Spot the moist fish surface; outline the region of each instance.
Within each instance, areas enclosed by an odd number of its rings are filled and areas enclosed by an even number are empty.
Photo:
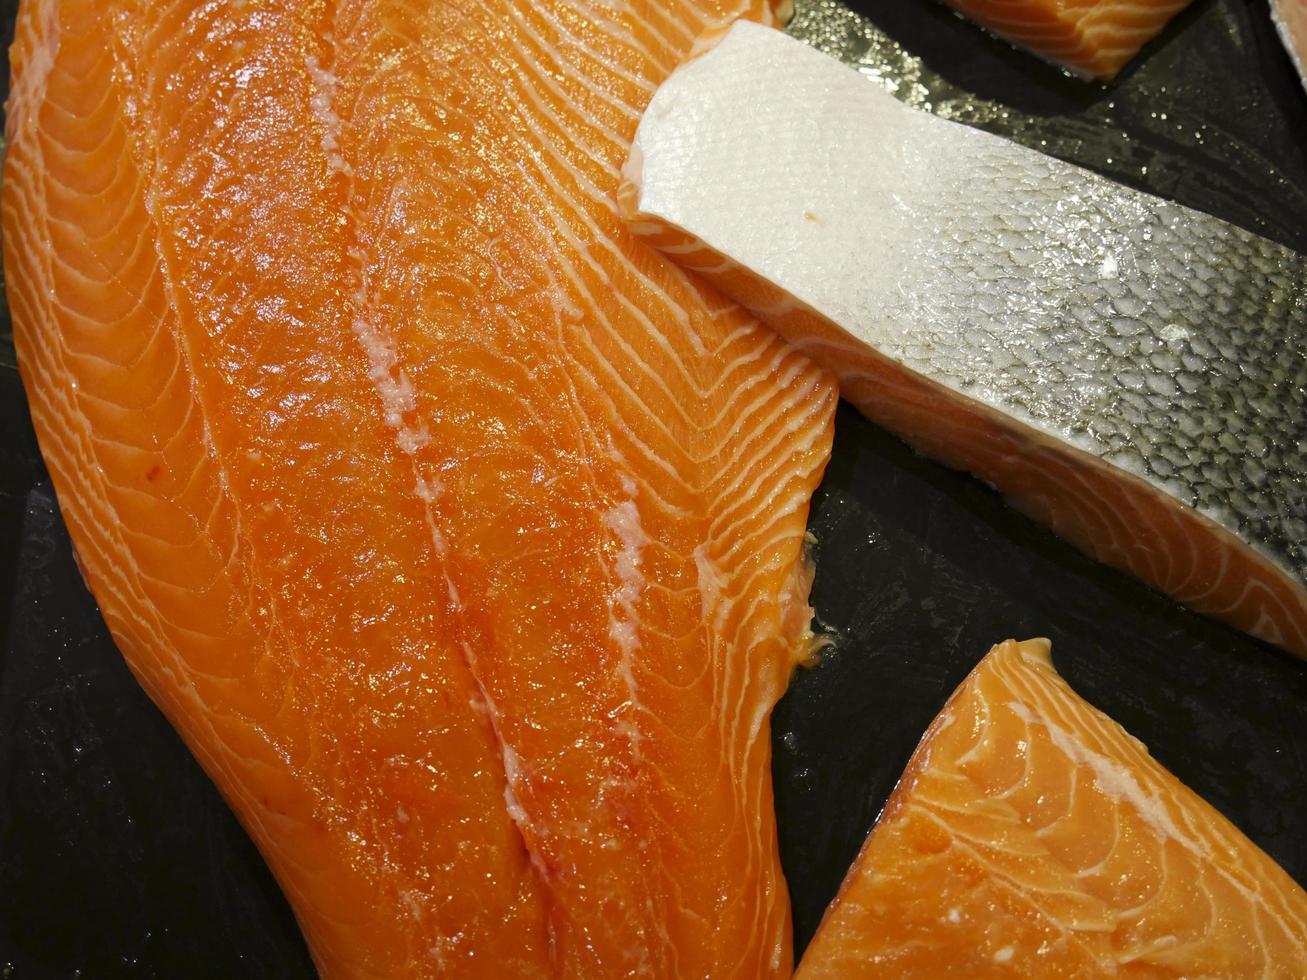
[[[285,889],[323,976],[772,976],[789,972],[789,913],[772,818],[768,718],[808,637],[807,572],[801,558],[808,501],[829,453],[834,383],[733,303],[702,289],[626,231],[610,196],[643,105],[701,33],[734,16],[770,17],[763,5],[482,2],[23,0],[13,54],[3,194],[4,262],[18,354],[38,439],[90,586],[124,658],[235,809]]]
[[[1085,78],[1111,79],[1176,15],[1188,5],[1191,0],[944,0],[953,8],[999,36]]]
[[[1098,559],[1127,570],[1192,607],[1300,654],[1307,654],[1307,329],[1307,262],[1297,253],[1224,222],[1133,190],[997,137],[909,109],[855,72],[775,30],[738,23],[716,46],[675,73],[653,100],[637,134],[620,197],[635,231],[754,310],[800,348],[839,374],[845,395],[870,416],[929,454],[995,484],[1013,503]],[[760,98],[770,107],[766,114],[747,111]]]
[[[1307,893],[1224,817],[1166,771],[1120,726],[1077,696],[1052,667],[1048,640],[1000,643],[981,661],[931,724],[796,972],[799,980],[876,978],[995,977],[1299,977],[1307,973]]]

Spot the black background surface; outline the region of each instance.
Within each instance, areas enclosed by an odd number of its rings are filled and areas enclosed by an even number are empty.
[[[950,692],[992,643],[1007,637],[1050,636],[1057,666],[1079,691],[1149,745],[1160,761],[1226,814],[1302,883],[1307,881],[1307,665],[1181,610],[1171,601],[1096,565],[1014,513],[979,482],[928,463],[845,407],[838,416],[835,455],[812,510],[818,567],[813,604],[836,640],[820,668],[800,674],[775,714],[775,770],[782,853],[793,896],[797,939],[806,942],[924,728]],[[0,341],[0,915],[0,975],[7,977],[309,977],[313,971],[297,927],[271,876],[210,783],[125,669],[79,577],[32,434],[5,320]],[[984,35],[928,0],[865,0],[855,6],[927,67],[920,81],[937,102],[985,99],[1011,111],[977,113],[976,123],[1147,190],[1205,210],[1307,252],[1307,99],[1273,33],[1263,0],[1199,0],[1111,86],[1080,84]],[[7,45],[17,2],[0,0]]]

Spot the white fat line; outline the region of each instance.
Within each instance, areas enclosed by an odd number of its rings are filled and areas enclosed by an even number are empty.
[[[602,516],[603,526],[615,536],[620,547],[611,567],[619,584],[609,598],[609,635],[618,645],[620,657],[616,673],[627,690],[629,705],[632,710],[639,710],[638,686],[634,673],[635,654],[641,647],[637,606],[646,584],[642,569],[643,551],[651,541],[643,528],[636,500],[638,489],[632,478],[623,474],[620,481],[626,498],[606,510]],[[638,753],[639,731],[633,723],[624,722],[618,727],[630,740]]]
[[[694,548],[693,555],[696,566],[698,588],[701,600],[702,615],[705,621],[711,621],[714,632],[721,633],[731,606],[731,600],[724,593],[727,580],[719,568],[709,555],[707,543],[702,543]]]
[[[399,362],[398,344],[392,333],[367,315],[370,293],[367,258],[359,248],[350,248],[349,258],[359,266],[359,283],[352,296],[356,315],[351,327],[367,358],[369,379],[381,400],[385,423],[396,432],[396,443],[404,454],[412,456],[431,440],[423,422],[409,423],[408,417],[415,415],[418,407],[414,386]],[[322,128],[321,145],[331,170],[353,179],[353,170],[342,155],[340,145],[342,122],[334,107],[339,82],[332,71],[323,67],[316,57],[311,54],[304,59],[311,85],[310,106]]]
[[[424,424],[420,420],[414,424],[407,422],[405,417],[417,412],[416,392],[404,369],[398,365],[397,344],[389,332],[376,326],[363,316],[353,320],[352,329],[368,359],[368,376],[381,400],[385,422],[396,432],[396,442],[401,451],[411,456],[430,441],[430,436]]]
[[[322,68],[316,56],[310,54],[305,58],[313,89],[310,99],[310,107],[322,128],[321,145],[331,168],[335,172],[352,178],[353,172],[351,167],[341,154],[339,140],[342,123],[334,108],[338,84],[336,76],[329,70]]]

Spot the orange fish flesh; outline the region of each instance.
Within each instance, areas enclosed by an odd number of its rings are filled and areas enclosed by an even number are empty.
[[[1163,768],[1121,727],[1078,697],[1052,667],[1048,640],[1001,643],[983,659],[931,724],[800,964],[797,980],[939,977],[1296,977],[1307,976],[1307,893],[1232,824]]]
[[[950,6],[999,36],[1083,77],[1105,79],[1113,78],[1172,18],[1189,4],[1192,0],[944,0]]]
[[[772,817],[767,720],[808,633],[807,578],[801,554],[808,500],[829,454],[834,383],[733,304],[701,289],[624,229],[609,194],[645,101],[703,31],[734,16],[770,17],[760,2],[533,2],[23,0],[14,49],[3,194],[4,259],[18,355],[41,447],[90,585],[126,661],[227,797],[286,890],[323,976],[780,976],[789,972],[789,918]]]

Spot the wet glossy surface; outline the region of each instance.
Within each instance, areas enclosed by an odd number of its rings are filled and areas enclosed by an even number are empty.
[[[1107,977],[1300,977],[1307,971],[1307,893],[1215,810],[1151,758],[1139,742],[1074,692],[1051,666],[1047,639],[1002,643],[990,651],[932,723],[851,874],[804,956],[799,980],[968,977],[977,980]]]
[[[1307,666],[1190,614],[1123,577],[1100,569],[1008,509],[978,482],[925,462],[846,408],[841,410],[831,470],[814,504],[812,527],[819,541],[815,607],[838,639],[822,668],[800,675],[776,714],[776,775],[783,850],[800,942],[806,941],[922,731],[949,693],[994,641],[1010,635],[1052,636],[1057,666],[1078,691],[1147,743],[1160,761],[1233,820],[1301,882],[1307,882]],[[0,668],[0,976],[299,977],[312,972],[294,923],[269,874],[210,784],[128,674],[79,579],[36,452],[8,342],[0,350],[0,549],[4,644]],[[1085,86],[983,35],[944,9],[920,0],[879,0],[861,5],[882,31],[852,36],[884,74],[903,79],[910,98],[1307,251],[1307,100],[1258,0],[1199,0],[1112,86]],[[0,4],[10,26],[14,0]]]

